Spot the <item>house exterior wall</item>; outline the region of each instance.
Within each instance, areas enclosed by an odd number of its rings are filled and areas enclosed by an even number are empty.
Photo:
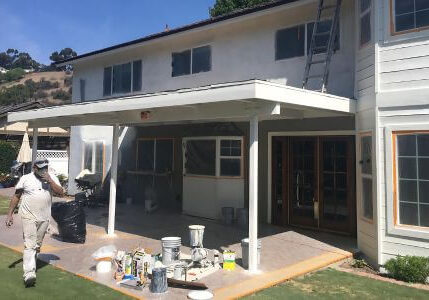
[[[200,29],[163,38],[131,49],[95,57],[90,60],[74,64],[73,101],[80,101],[79,94],[79,79],[85,80],[85,95],[87,101],[103,99],[103,71],[104,67],[137,59],[142,59],[142,93],[147,93],[195,87],[219,83],[252,79],[262,79],[294,86],[300,87],[305,67],[306,57],[299,57],[275,61],[275,35],[277,30],[313,21],[317,12],[316,3],[289,9],[279,8],[269,14],[234,20]],[[329,92],[338,95],[353,97],[354,91],[354,58],[355,48],[353,42],[355,38],[353,25],[354,21],[354,1],[346,0],[343,5],[340,22],[340,49],[333,57],[331,66]],[[172,65],[171,53],[203,45],[211,45],[212,51],[212,71],[176,77],[171,77]]]

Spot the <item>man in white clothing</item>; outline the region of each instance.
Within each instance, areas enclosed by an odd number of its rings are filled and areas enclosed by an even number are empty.
[[[13,212],[21,199],[21,204],[19,210],[22,220],[23,229],[24,249],[23,259],[24,281],[26,287],[33,286],[36,280],[36,259],[41,247],[43,239],[49,224],[51,212],[52,197],[53,193],[63,196],[63,190],[59,181],[56,176],[48,172],[48,160],[43,159],[34,161],[33,172],[22,176],[15,187],[15,193],[10,202],[8,214],[6,220],[6,226],[9,227],[13,224]]]

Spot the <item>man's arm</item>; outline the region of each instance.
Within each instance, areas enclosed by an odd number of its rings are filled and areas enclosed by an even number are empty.
[[[23,191],[21,190],[16,190],[10,201],[8,214],[6,218],[6,226],[10,227],[13,223],[13,213],[19,202]]]
[[[60,185],[53,179],[52,178],[48,173],[44,173],[46,174],[43,177],[43,179],[47,181],[50,185],[52,189],[53,193],[61,197],[64,196],[64,191],[61,185]]]

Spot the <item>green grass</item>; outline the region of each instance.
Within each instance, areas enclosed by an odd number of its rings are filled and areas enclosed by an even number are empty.
[[[100,284],[87,280],[64,271],[59,270],[48,264],[38,261],[37,281],[35,287],[27,288],[24,287],[22,276],[22,255],[4,247],[0,247],[0,283],[1,299],[90,299],[132,299],[132,298]]]
[[[348,299],[352,298],[359,299],[429,299],[429,291],[409,287],[381,281],[338,271],[333,269],[326,269],[321,271],[302,277],[262,291],[253,295],[249,296],[243,299],[253,300],[260,299],[266,300],[271,299]]]
[[[10,200],[9,198],[2,196],[0,196],[0,215],[5,215],[9,212],[8,211]]]

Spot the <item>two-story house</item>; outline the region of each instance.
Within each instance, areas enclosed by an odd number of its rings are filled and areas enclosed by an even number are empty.
[[[356,236],[358,246],[372,264],[377,265],[398,254],[429,255],[429,32],[429,2],[421,0],[343,0],[326,93],[301,88],[319,0],[275,1],[275,2],[192,24],[78,56],[60,63],[73,65],[73,104],[10,114],[9,121],[28,121],[33,127],[56,126],[72,126],[70,160],[70,193],[77,192],[72,180],[83,168],[109,179],[110,189],[109,233],[113,233],[116,197],[132,199],[133,204],[152,204],[185,214],[215,219],[221,218],[222,207],[249,208],[250,268],[256,268],[257,221],[284,226],[298,226]],[[320,27],[329,28],[332,21],[328,16]],[[316,56],[326,55],[323,47]],[[323,46],[327,39],[318,41]]]

